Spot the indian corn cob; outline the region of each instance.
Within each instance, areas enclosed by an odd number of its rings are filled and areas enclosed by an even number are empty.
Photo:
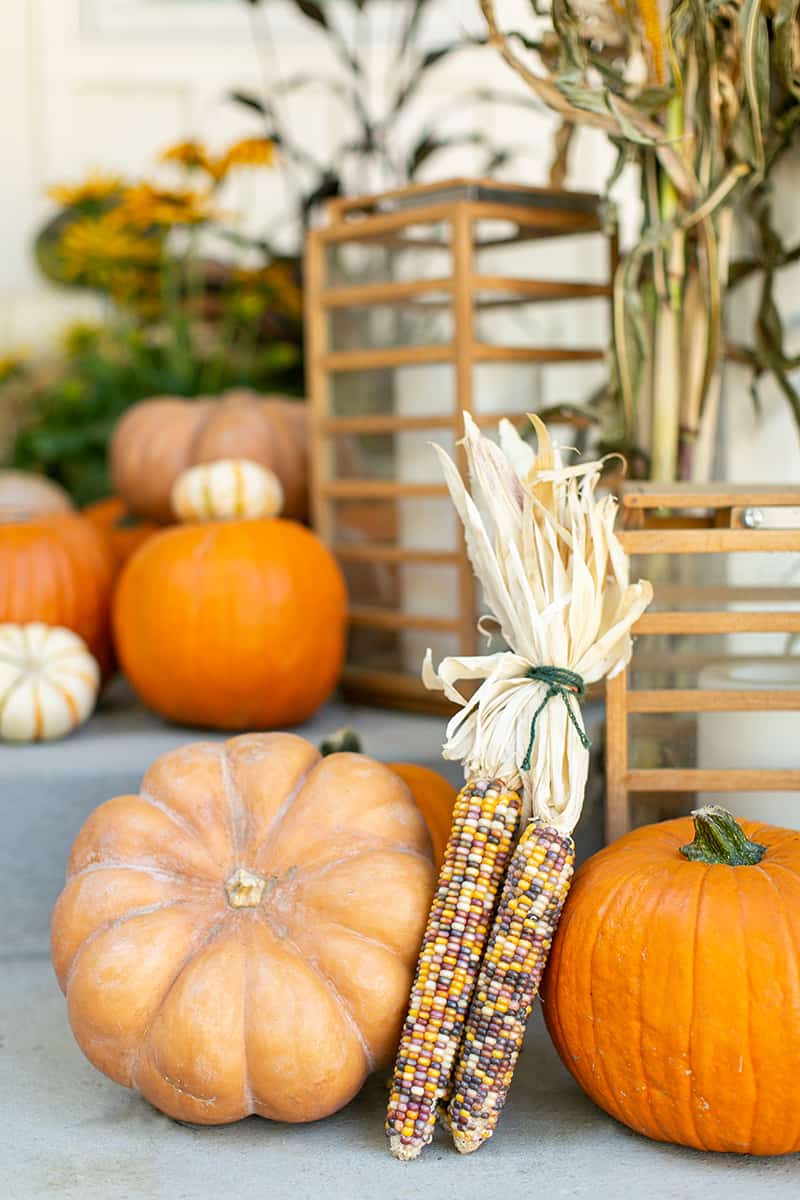
[[[495,781],[472,781],[463,788],[455,804],[452,829],[427,924],[396,1059],[386,1123],[392,1153],[400,1159],[415,1159],[432,1138],[440,1102],[448,1095],[454,1062],[490,928],[496,901],[511,852],[520,812],[521,796]]]
[[[571,883],[574,860],[574,839],[536,819],[528,825],[513,854],[469,1012],[465,1032],[457,1060],[447,1117],[457,1150],[470,1154],[492,1135],[505,1101],[522,1045],[527,1021],[534,1003],[561,911]]]
[[[535,451],[506,420],[500,424],[500,447],[484,436],[466,413],[464,447],[469,473],[469,490],[454,463],[438,451],[449,492],[463,525],[468,552],[490,610],[491,628],[500,632],[506,648],[492,654],[446,657],[435,669],[429,650],[421,673],[426,686],[440,690],[460,709],[448,725],[443,757],[462,761],[468,783],[456,807],[454,828],[428,922],[396,1064],[387,1123],[391,1149],[400,1158],[415,1158],[432,1136],[439,1104],[449,1101],[448,1120],[460,1150],[470,1151],[491,1135],[504,1099],[572,869],[572,832],[580,816],[589,764],[589,743],[578,704],[587,686],[623,668],[631,654],[630,628],[646,607],[653,592],[647,582],[630,583],[628,561],[614,531],[616,500],[595,495],[602,463],[565,466],[540,419],[532,417],[539,442]],[[519,844],[499,906],[495,914],[517,822],[534,820]],[[460,692],[459,681],[480,685]]]

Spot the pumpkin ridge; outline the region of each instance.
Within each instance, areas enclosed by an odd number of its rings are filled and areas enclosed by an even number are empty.
[[[747,938],[743,938],[743,956],[746,986],[745,990],[747,1010],[747,1038],[745,1043],[754,1090],[747,1145],[752,1148],[759,1102],[759,1074],[754,1068],[752,1048],[752,999],[751,966],[749,958]],[[740,873],[737,871],[734,877],[736,888],[739,915],[742,923],[742,928],[747,928],[746,921],[746,905],[742,894]]]
[[[160,811],[166,816],[186,834],[198,842],[212,865],[219,871],[224,872],[225,864],[221,864],[212,854],[203,840],[200,831],[185,818],[163,801],[144,790],[140,790],[138,798]]]
[[[327,919],[324,924],[344,930],[348,935],[366,943],[377,947],[395,958],[404,965],[407,965],[405,959],[392,947],[376,938],[372,937],[357,930],[343,922],[331,919]],[[312,903],[310,907],[316,907]]]
[[[795,983],[794,992],[795,999],[793,1007],[797,1007],[797,999],[800,994],[800,971],[797,966],[800,961],[800,952],[792,923],[789,919],[784,898],[768,871],[759,863],[758,868],[777,898],[778,905],[780,908],[787,941],[793,951],[793,955],[787,955],[787,961],[793,962]],[[791,1143],[796,1145],[800,1139],[800,1125]],[[780,866],[794,878],[794,873],[788,868],[773,863],[774,866]],[[784,998],[784,1009],[787,1003]]]
[[[323,984],[333,997],[344,1016],[346,1024],[351,1028],[363,1052],[367,1067],[367,1073],[371,1074],[375,1068],[375,1059],[369,1046],[348,1003],[337,987],[335,982],[322,968],[313,952],[302,948],[290,933],[280,940],[293,949],[299,958]],[[274,936],[274,931],[266,915],[260,908],[255,912],[268,926]]]
[[[431,857],[411,847],[403,846],[393,842],[382,842],[378,837],[370,842],[364,842],[351,852],[342,854],[337,858],[324,861],[306,868],[300,867],[301,882],[308,879],[317,878],[322,874],[335,869],[340,865],[360,857],[370,856],[377,852],[403,855],[420,859],[430,865]]]
[[[689,1036],[687,1048],[687,1057],[689,1062],[693,1062],[692,1048],[697,988],[696,984],[698,967],[700,955],[699,948],[699,920],[704,892],[710,871],[710,867],[706,866],[699,884],[693,919],[694,940],[692,958],[691,979],[692,993],[689,1022]],[[689,1102],[685,1107],[689,1114],[696,1142],[704,1150],[708,1149],[705,1141],[700,1135],[693,1102],[694,1092],[694,1073],[689,1078]]]
[[[260,860],[265,851],[273,846],[279,836],[282,824],[311,775],[322,760],[321,758],[314,762],[305,770],[301,774],[293,787],[289,792],[282,803],[273,815],[261,841],[255,846],[250,856],[254,863]]]
[[[251,1115],[255,1114],[255,1106],[250,1074],[250,1068],[247,1045],[247,1040],[249,1005],[249,988],[250,960],[252,956],[252,944],[249,927],[241,921],[242,937],[246,944],[246,951],[243,958],[242,1015],[242,1027],[244,1048],[243,1057],[244,1068],[243,1073],[243,1099],[246,1112]]]
[[[128,910],[116,917],[102,923],[95,928],[82,940],[71,961],[65,976],[64,989],[64,995],[68,994],[69,988],[80,958],[85,948],[91,944],[101,935],[123,925],[130,920],[169,908],[176,907],[194,902],[191,897],[160,901]]]
[[[149,1037],[152,1026],[182,974],[192,960],[216,939],[220,933],[221,922],[212,918],[204,936],[197,943],[193,944],[182,960],[158,1003],[155,1007],[140,1038],[137,1052],[133,1061],[129,1066],[129,1073],[133,1086],[137,1087],[147,1099],[146,1095],[138,1083],[137,1074],[145,1053],[149,1048]]]
[[[592,951],[590,957],[590,975],[595,977],[595,958],[599,939],[597,935],[604,917],[622,889],[630,881],[630,875],[626,875],[618,881],[611,894],[606,898],[603,906],[595,911],[593,924]],[[599,1063],[608,1094],[613,1094],[604,1059],[599,1050],[596,1031],[596,1019],[594,1003],[594,990],[590,988],[589,997],[589,1025],[591,1032],[592,1058]],[[618,1110],[622,1108],[618,1100],[614,1097]]]
[[[73,696],[70,691],[55,679],[51,677],[49,682],[62,697],[70,713],[72,719],[75,724],[79,722],[80,714],[77,705]]]
[[[159,879],[169,882],[175,882],[208,890],[216,890],[218,886],[217,881],[199,876],[170,872],[163,868],[124,860],[114,860],[107,858],[100,862],[87,863],[81,869],[66,876],[66,882],[70,883],[74,880],[88,874],[104,870],[128,870],[148,874],[155,879]]]
[[[663,898],[667,890],[672,884],[673,877],[677,868],[673,866],[666,877],[656,898],[646,926],[642,933],[641,943],[643,948],[647,946],[651,928],[660,910]],[[640,1058],[641,1074],[649,1097],[653,1091],[658,1090],[657,1086],[651,1083],[645,1063],[644,1044],[644,1021],[639,1017],[639,1037],[638,1041]],[[650,1111],[664,1141],[669,1143],[672,1139],[665,1130],[655,1106],[650,1101]],[[638,971],[639,987],[637,1001],[637,1010],[641,1014],[643,986],[642,972]],[[641,875],[642,885],[645,889],[648,884],[647,876]]]
[[[248,823],[248,817],[245,803],[234,782],[233,775],[227,753],[227,742],[220,749],[220,758],[221,774],[228,811],[231,836],[231,846],[234,864],[241,864],[247,843]]]

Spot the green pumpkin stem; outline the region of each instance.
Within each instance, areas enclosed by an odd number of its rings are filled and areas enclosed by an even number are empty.
[[[340,752],[363,753],[362,743],[357,733],[351,728],[343,727],[321,741],[319,747],[320,753],[324,757]]]
[[[726,809],[716,805],[709,805],[693,812],[695,835],[694,841],[680,848],[681,854],[687,859],[711,865],[718,864],[732,866],[754,865],[760,862],[766,851],[766,847],[748,839],[739,823]]]

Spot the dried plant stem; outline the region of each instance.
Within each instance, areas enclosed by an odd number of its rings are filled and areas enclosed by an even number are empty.
[[[699,195],[699,183],[693,171],[669,142],[664,139],[664,129],[644,115],[634,106],[619,98],[614,99],[618,116],[573,106],[552,81],[535,73],[516,55],[498,24],[494,0],[480,0],[481,8],[488,27],[489,43],[495,46],[505,61],[524,81],[546,105],[571,121],[601,129],[614,138],[626,138],[623,123],[633,128],[644,141],[654,143],[656,153],[662,165],[680,194],[691,200]]]

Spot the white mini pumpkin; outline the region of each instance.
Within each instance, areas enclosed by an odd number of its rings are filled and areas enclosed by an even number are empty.
[[[265,518],[277,516],[283,507],[284,495],[280,481],[273,471],[247,459],[227,459],[193,466],[180,475],[173,486],[171,497],[173,511],[179,520],[186,521],[243,518]]]
[[[0,623],[0,740],[27,742],[55,739],[66,735],[85,721],[94,709],[100,682],[99,666],[83,640],[70,630],[37,622],[26,624]]]

